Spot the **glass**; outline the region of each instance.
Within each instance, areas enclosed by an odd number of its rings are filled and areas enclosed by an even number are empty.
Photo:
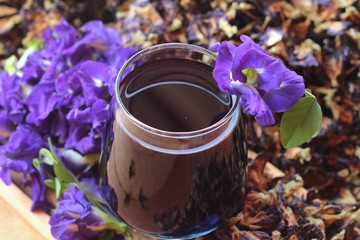
[[[211,74],[215,63],[215,56],[213,52],[197,46],[178,43],[169,43],[152,46],[137,53],[124,64],[118,75],[115,87],[116,97],[111,105],[109,120],[107,124],[100,164],[100,186],[111,212],[125,222],[133,229],[147,236],[168,239],[189,239],[204,235],[216,229],[228,218],[240,212],[245,193],[247,154],[242,117],[238,102],[238,97],[221,92]]]

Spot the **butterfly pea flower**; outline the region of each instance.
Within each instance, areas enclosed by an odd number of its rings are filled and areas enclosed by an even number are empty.
[[[225,41],[211,46],[211,50],[218,52],[213,75],[221,91],[240,96],[240,103],[244,112],[253,115],[256,121],[261,125],[271,125],[275,123],[275,119],[273,113],[283,112],[289,109],[304,95],[305,89],[303,78],[287,68],[280,60],[270,55],[247,36],[243,35],[240,38],[243,43],[237,47],[233,44]]]
[[[31,163],[33,158],[37,156],[39,151],[43,144],[43,141],[41,136],[37,130],[29,125],[25,124],[19,125],[16,129],[11,135],[8,140],[4,145],[0,146],[0,176],[4,181],[5,183],[10,184],[10,170],[21,172],[25,174],[29,173],[31,168],[29,163]]]
[[[37,130],[29,125],[23,124],[24,125],[19,125],[9,138],[7,143],[0,147],[0,176],[6,184],[10,184],[11,180],[10,171],[21,172],[19,173],[29,174],[31,171],[31,164],[34,157],[36,157],[43,144],[43,141],[41,136]]]
[[[81,191],[74,185],[70,183],[69,190],[64,192],[61,197],[57,200],[58,205],[51,216],[49,222],[51,226],[51,233],[56,239],[63,240],[71,240],[75,239],[79,240],[83,240],[96,237],[105,229],[104,222],[101,216],[86,198],[85,193]]]
[[[87,62],[82,63],[79,70],[81,76],[80,81],[85,101],[86,101],[86,105],[90,106],[98,99],[104,99],[108,98],[113,95],[112,91],[113,91],[115,81],[117,73],[117,70],[113,67],[101,62],[89,61],[85,61]]]
[[[63,18],[60,22],[51,29],[44,30],[43,39],[45,40],[46,44],[43,52],[43,56],[50,57],[56,54],[64,56],[71,56],[76,54],[74,53],[79,53],[78,50],[86,50],[80,48],[94,41],[96,35],[85,35],[78,39],[78,34],[75,28]],[[85,51],[81,51],[81,53],[85,53]],[[82,59],[85,56],[81,56]]]
[[[135,49],[130,47],[126,48],[123,47],[121,37],[115,29],[111,28],[106,28],[102,21],[91,21],[84,24],[80,29],[86,33],[85,37],[94,36],[94,40],[92,41],[90,45],[99,50],[96,55],[99,59],[112,66],[116,69],[120,69],[127,59],[135,53]]]
[[[24,124],[17,126],[16,130],[10,137],[7,143],[2,146],[3,152],[7,157],[15,159],[31,159],[37,156],[40,149],[43,145],[43,140],[41,136],[38,131],[33,127],[27,124]]]

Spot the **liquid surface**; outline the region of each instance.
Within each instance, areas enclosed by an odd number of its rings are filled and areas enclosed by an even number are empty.
[[[129,112],[136,118],[147,125],[158,129],[175,132],[184,132],[193,131],[205,128],[215,123],[225,116],[231,107],[231,99],[229,95],[219,91],[212,76],[212,70],[210,66],[198,62],[190,61],[167,60],[165,61],[157,61],[137,69],[128,75],[122,84],[126,88],[121,98]],[[127,85],[126,81],[131,81],[131,85]]]
[[[163,151],[156,147],[151,147],[152,138],[147,139],[146,146],[132,135],[146,136],[141,128],[126,127],[127,116],[122,108],[118,108],[108,124],[100,166],[100,181],[102,192],[113,212],[133,228],[153,236],[165,238],[194,238],[205,234],[215,229],[227,219],[240,212],[245,193],[246,169],[247,156],[243,130],[238,108],[232,119],[220,132],[211,132],[217,143],[206,148],[206,144],[184,154],[166,150],[168,142],[164,141]],[[228,112],[231,102],[228,95],[221,95],[211,76],[211,67],[197,63],[177,60],[156,63],[156,66],[167,66],[161,69],[154,69],[154,65],[146,69],[141,68],[129,75],[122,83],[122,90],[126,92],[125,105],[133,115],[155,128],[176,131],[192,131],[208,126]],[[209,135],[199,136],[196,141],[206,141]],[[164,90],[168,90],[161,97],[153,96]],[[181,150],[182,139],[174,143]]]

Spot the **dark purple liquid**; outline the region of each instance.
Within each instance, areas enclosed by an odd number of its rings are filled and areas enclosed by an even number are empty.
[[[163,130],[175,132],[187,132],[206,128],[224,117],[231,107],[231,99],[229,95],[219,91],[215,81],[208,81],[212,76],[212,67],[198,62],[191,61],[167,60],[146,65],[137,69],[128,75],[122,84],[126,85],[127,80],[131,82],[127,88],[126,94],[122,94],[122,100],[129,112],[139,120],[144,123],[152,127]]]
[[[160,237],[178,238],[185,237],[194,237],[213,230],[226,219],[240,212],[245,192],[246,170],[246,149],[243,130],[237,116],[223,129],[231,129],[220,135],[210,144],[187,150],[170,150],[160,146],[153,147],[149,144],[145,144],[128,134],[128,129],[125,129],[120,116],[126,116],[119,108],[116,115],[109,123],[111,131],[107,134],[101,161],[101,186],[109,204],[115,213],[128,224],[138,230]],[[168,60],[154,62],[138,68],[127,76],[121,84],[121,98],[129,113],[148,126],[158,129],[175,132],[187,132],[206,128],[222,119],[229,111],[232,104],[230,96],[220,92],[212,76],[212,68],[204,64],[186,60]]]

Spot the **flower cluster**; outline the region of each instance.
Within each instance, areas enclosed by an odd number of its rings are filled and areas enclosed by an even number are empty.
[[[282,61],[270,55],[247,36],[243,35],[240,38],[244,43],[237,47],[231,43],[226,41],[213,45],[211,48],[219,53],[216,61],[216,65],[213,74],[221,90],[233,94],[240,96],[240,102],[245,113],[249,113],[254,116],[257,122],[262,125],[273,125],[275,121],[273,113],[283,112],[289,109],[304,95],[305,91],[304,81],[302,77],[286,68]]]
[[[0,176],[8,185],[11,181],[10,171],[23,172],[33,189],[33,209],[44,208],[46,188],[43,182],[45,177],[42,167],[38,171],[33,167],[32,163],[42,147],[48,147],[47,142],[49,138],[57,148],[70,149],[83,156],[100,151],[100,144],[109,106],[110,99],[114,93],[114,84],[117,72],[122,65],[136,50],[129,48],[125,48],[121,43],[121,39],[115,29],[105,27],[101,21],[91,21],[85,24],[78,30],[63,20],[51,29],[47,29],[43,35],[44,46],[19,60],[16,66],[16,71],[12,74],[4,71],[0,71]]]

